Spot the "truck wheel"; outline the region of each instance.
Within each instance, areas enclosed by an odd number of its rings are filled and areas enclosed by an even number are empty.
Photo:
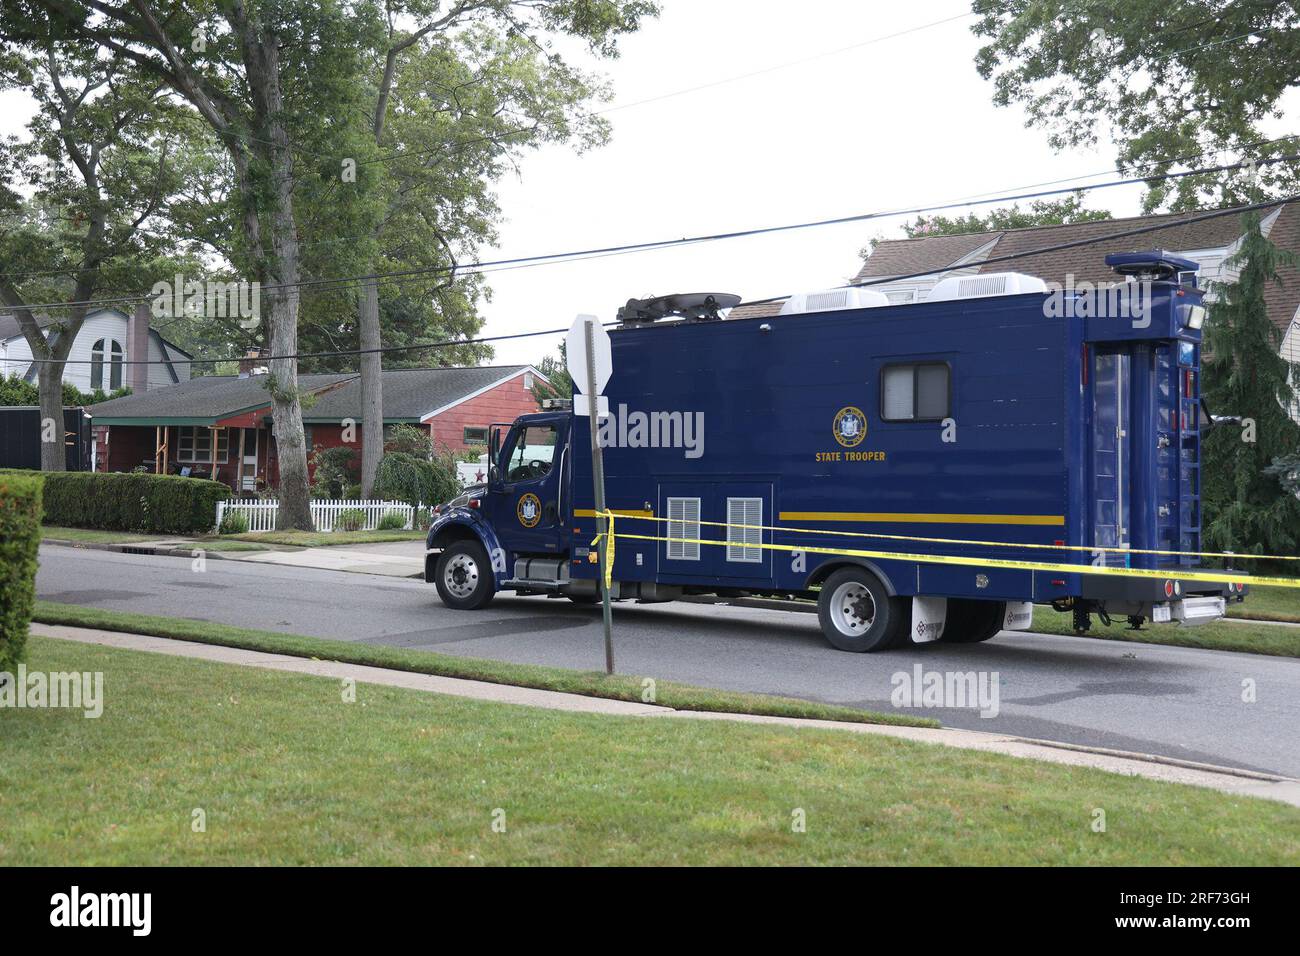
[[[909,602],[905,599],[890,597],[878,577],[864,568],[848,567],[835,572],[822,585],[818,608],[819,618],[825,638],[837,649],[853,652],[873,652],[898,646],[906,638],[909,625]]]
[[[944,643],[965,644],[985,641],[996,635],[1002,628],[1006,612],[1006,602],[949,598],[948,602],[947,621],[940,641]]]
[[[442,602],[452,609],[476,610],[485,607],[495,595],[495,581],[488,555],[482,546],[475,541],[457,541],[448,546],[441,554],[436,565],[435,583]]]

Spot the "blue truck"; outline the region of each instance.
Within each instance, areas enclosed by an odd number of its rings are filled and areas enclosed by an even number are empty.
[[[790,297],[776,316],[719,318],[737,296],[691,295],[629,301],[610,333],[614,371],[607,386],[608,414],[599,419],[608,508],[617,515],[611,598],[652,603],[699,595],[816,599],[823,632],[834,648],[863,653],[930,641],[974,642],[1029,625],[1035,603],[1072,615],[1076,630],[1118,617],[1131,623],[1212,620],[1245,594],[1245,583],[1209,584],[1179,577],[1200,567],[1200,444],[1213,420],[1199,397],[1203,308],[1194,262],[1156,251],[1107,256],[1118,278],[1103,287],[1056,287],[1017,273],[958,275],[938,282],[925,302],[897,305],[871,289],[849,287]],[[449,608],[481,609],[500,591],[599,601],[589,421],[566,408],[527,415],[490,428],[489,482],[457,504],[439,509],[428,534],[425,575]],[[1147,570],[1148,576],[1109,573],[1115,567]]]

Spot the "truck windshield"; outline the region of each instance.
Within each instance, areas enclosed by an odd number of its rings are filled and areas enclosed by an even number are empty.
[[[523,481],[543,477],[549,473],[552,466],[558,430],[554,425],[533,425],[515,433],[515,439],[506,459],[505,475],[508,481]]]

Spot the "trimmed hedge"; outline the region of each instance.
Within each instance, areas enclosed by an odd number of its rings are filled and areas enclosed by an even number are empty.
[[[0,474],[0,671],[14,673],[24,651],[35,594],[35,582],[42,510],[42,480],[39,475],[17,474]]]
[[[231,498],[230,487],[214,481],[176,476],[131,473],[43,472],[45,521],[52,525],[132,532],[178,534],[210,532],[216,524],[216,502]]]

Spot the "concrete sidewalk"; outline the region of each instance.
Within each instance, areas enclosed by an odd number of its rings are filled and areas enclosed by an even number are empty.
[[[31,624],[31,633],[39,636],[245,666],[381,685],[502,703],[566,711],[609,715],[731,721],[871,734],[994,753],[1214,789],[1231,795],[1261,797],[1300,806],[1300,780],[1132,753],[1075,746],[1012,736],[946,728],[934,729],[738,714],[679,711],[660,706],[337,662],[305,658],[156,637],[58,625]]]
[[[226,551],[211,548],[211,542],[177,537],[118,543],[82,542],[53,539],[42,542],[49,545],[132,554],[170,556],[191,559],[200,551],[207,560],[228,560],[350,572],[395,577],[423,577],[425,545],[423,540],[413,540],[308,548],[266,545],[263,549],[235,550]]]

